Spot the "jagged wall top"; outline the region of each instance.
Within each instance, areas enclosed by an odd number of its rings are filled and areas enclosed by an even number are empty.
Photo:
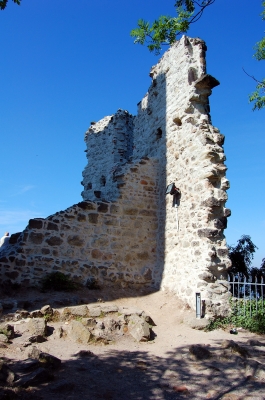
[[[138,106],[138,115],[134,117],[126,111],[120,110],[114,115],[105,117],[96,123],[92,123],[85,135],[88,163],[83,173],[83,181],[81,182],[84,187],[82,194],[83,199],[97,200],[95,199],[115,200],[119,194],[115,175],[122,165],[126,164],[131,159],[135,161],[147,156],[163,157],[165,153],[165,142],[168,128],[166,116],[177,96],[177,106],[175,121],[182,124],[186,118],[198,124],[203,120],[209,123],[210,119],[208,97],[211,93],[211,88],[219,83],[209,75],[206,75],[206,67],[205,56],[207,47],[202,39],[183,37],[175,43],[163,56],[156,65],[151,68],[152,83],[148,91]],[[167,83],[174,80],[174,85]]]

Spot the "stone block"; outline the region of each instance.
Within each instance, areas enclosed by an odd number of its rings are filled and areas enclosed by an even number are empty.
[[[31,229],[42,229],[43,227],[43,220],[39,219],[30,219],[29,222],[28,227]]]
[[[138,214],[138,210],[136,208],[128,207],[124,207],[123,211],[124,215],[136,215]]]
[[[98,206],[97,211],[101,213],[107,213],[109,209],[109,205],[106,203],[98,203]]]
[[[5,272],[5,276],[11,279],[11,280],[15,280],[19,275],[19,272],[17,271],[11,271],[9,272]]]
[[[52,222],[48,222],[47,226],[47,230],[53,230],[57,231],[59,230],[58,225]]]
[[[88,315],[88,307],[85,305],[78,305],[80,306],[68,307],[64,308],[63,313],[63,315],[71,316],[87,317]]]
[[[100,317],[102,313],[102,310],[101,306],[94,305],[92,306],[89,305],[87,306],[88,310],[89,317]]]
[[[46,336],[47,332],[47,323],[45,319],[41,318],[32,318],[27,322],[27,326],[28,330],[31,335],[37,335]]]
[[[101,251],[97,249],[93,249],[91,252],[91,254],[92,258],[96,259],[100,259],[102,257],[102,253]]]
[[[72,235],[67,238],[67,242],[68,244],[73,246],[82,247],[84,245],[84,241],[80,236],[76,235]]]
[[[218,200],[218,199],[214,197],[211,197],[207,199],[202,202],[202,206],[209,207],[219,207],[220,205],[220,200]]]
[[[33,243],[34,244],[41,244],[44,238],[44,235],[42,233],[30,232],[29,237],[29,241]]]
[[[77,220],[80,222],[85,222],[86,220],[86,215],[81,213],[80,212],[77,216]]]
[[[63,242],[63,241],[60,237],[56,236],[52,236],[47,239],[46,240],[47,243],[51,246],[60,246]]]
[[[131,315],[129,321],[128,326],[128,330],[130,334],[133,338],[139,342],[145,342],[149,340],[150,338],[150,331],[149,324],[144,320],[146,319],[135,314]]]
[[[98,222],[98,214],[94,213],[90,213],[89,215],[88,213],[88,218],[90,223],[95,224],[99,223]]]
[[[220,236],[220,231],[216,229],[210,229],[206,228],[204,229],[198,229],[198,236],[202,238],[203,237],[208,238],[212,238]]]
[[[83,210],[95,210],[96,208],[96,204],[88,201],[84,201],[77,204],[77,206],[81,208]]]
[[[110,209],[110,213],[112,214],[116,214],[120,212],[120,207],[114,204],[111,204]]]
[[[138,253],[136,255],[138,259],[143,260],[148,260],[150,257],[148,252],[146,251]]]
[[[18,239],[22,238],[22,233],[20,232],[18,233],[12,234],[10,237],[9,244],[15,244],[20,240]]]

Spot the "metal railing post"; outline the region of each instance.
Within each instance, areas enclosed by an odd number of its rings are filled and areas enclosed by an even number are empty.
[[[201,295],[200,293],[196,293],[196,318],[199,318],[200,320],[201,316]]]

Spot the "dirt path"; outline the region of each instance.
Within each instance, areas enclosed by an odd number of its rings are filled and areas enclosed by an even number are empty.
[[[98,344],[83,345],[75,342],[67,337],[58,338],[54,333],[65,322],[49,322],[50,332],[47,342],[34,344],[39,349],[57,357],[62,360],[61,368],[55,371],[53,380],[18,392],[2,392],[0,399],[18,398],[51,400],[52,399],[120,399],[224,399],[228,400],[247,399],[265,399],[265,337],[252,334],[242,330],[236,336],[222,330],[208,332],[192,329],[191,325],[196,322],[194,312],[190,310],[170,293],[160,292],[151,293],[143,292],[138,295],[129,290],[83,291],[71,294],[55,293],[50,294],[33,291],[2,296],[2,302],[15,301],[21,306],[23,302],[31,309],[36,309],[46,304],[59,309],[65,304],[72,305],[80,303],[89,304],[97,302],[127,307],[136,307],[143,310],[154,320],[153,337],[149,342],[138,343],[129,335],[125,334],[117,341],[108,345]],[[23,324],[19,320],[14,329],[20,334],[5,348],[0,348],[1,356],[13,360],[13,364],[17,366],[28,357],[28,352],[32,346],[24,347]],[[190,349],[192,345],[202,345],[205,351],[209,350],[209,357],[202,354],[192,355]],[[226,339],[239,345],[241,352]]]

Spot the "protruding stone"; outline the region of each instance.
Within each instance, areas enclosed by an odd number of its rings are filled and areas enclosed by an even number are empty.
[[[28,228],[35,229],[41,229],[43,226],[43,220],[41,219],[30,219],[29,222],[28,226],[30,227]]]
[[[204,75],[198,79],[194,82],[194,86],[199,89],[211,88],[209,89],[211,89],[221,84],[220,83],[216,78],[215,78],[208,74]]]
[[[212,229],[207,228],[203,229],[199,229],[198,232],[198,236],[201,237],[212,238],[220,236],[220,231],[217,229]]]

